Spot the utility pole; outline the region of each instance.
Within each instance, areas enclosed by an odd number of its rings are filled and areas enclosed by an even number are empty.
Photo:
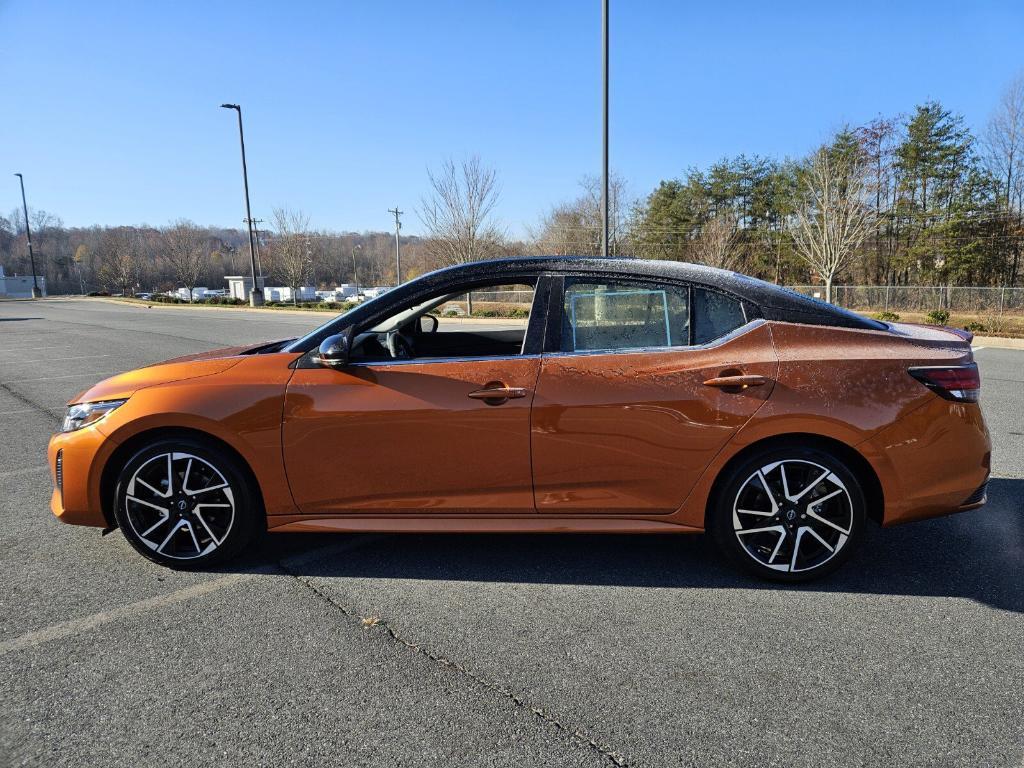
[[[219,106],[226,109],[231,109],[237,112],[241,151],[243,178],[246,206],[246,219],[251,221],[251,215],[247,174],[247,170],[241,109],[240,105],[226,103]],[[250,305],[254,307],[262,305],[264,301],[264,295],[257,287],[257,275],[254,238],[252,224],[248,225],[248,234],[250,250],[250,256],[253,286],[249,296]]]
[[[353,277],[354,285],[357,297],[359,294],[359,286],[356,256],[356,251],[362,249],[362,244],[356,244],[352,249]]]
[[[264,281],[264,277],[262,269],[260,250],[260,243],[258,229],[257,225],[263,223],[265,220],[259,219],[252,220],[245,218],[242,223],[251,224],[253,231],[255,242],[255,253],[257,272],[259,280],[259,289],[262,290]]]
[[[35,266],[30,227],[25,194],[23,177],[21,173],[14,173],[19,177],[23,202],[23,207],[25,222],[27,240],[27,244],[33,280],[33,287],[31,293],[33,299],[41,297],[41,291],[38,285]]]
[[[602,221],[602,257],[609,258],[609,0],[602,0],[602,24],[603,108],[602,112],[603,140],[601,217]]]
[[[388,212],[393,214],[395,218],[395,234],[396,256],[396,286],[402,283],[401,275],[400,242],[400,227],[401,229],[400,217],[402,213],[397,207],[393,209],[388,209]]]

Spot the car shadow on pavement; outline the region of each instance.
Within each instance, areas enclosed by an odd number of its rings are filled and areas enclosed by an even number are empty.
[[[723,560],[708,537],[696,535],[499,534],[286,534],[267,536],[249,554],[234,564],[232,570],[249,570],[279,563],[287,573],[301,576],[623,586],[632,587],[799,590],[827,593],[837,592],[967,598],[1004,610],[1024,611],[1024,479],[993,479],[989,486],[989,505],[979,510],[888,529],[870,525],[865,543],[841,569],[829,577],[802,586],[763,582],[736,571]],[[322,557],[315,556],[317,548],[326,548]],[[339,545],[337,553],[331,553],[331,545]]]

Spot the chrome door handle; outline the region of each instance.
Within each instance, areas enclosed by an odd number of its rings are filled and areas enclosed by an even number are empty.
[[[761,375],[730,375],[715,377],[705,381],[703,385],[725,389],[732,389],[741,390],[753,386],[761,386],[767,383],[768,379]]]
[[[527,389],[519,387],[510,387],[501,382],[490,382],[480,389],[470,392],[467,396],[474,399],[484,400],[489,405],[499,405],[511,399],[524,398],[527,394]]]

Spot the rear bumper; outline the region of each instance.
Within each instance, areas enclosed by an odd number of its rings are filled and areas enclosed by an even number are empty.
[[[100,433],[93,425],[74,432],[54,434],[48,445],[47,458],[54,487],[51,497],[50,509],[59,520],[68,524],[102,527],[109,526],[102,511],[100,483],[103,465],[116,446],[112,440]],[[61,457],[62,480],[58,484],[57,467],[57,455],[59,450]]]
[[[887,428],[858,447],[873,465],[881,482],[885,499],[884,525],[888,526],[978,508],[985,503],[985,486],[989,475],[991,459],[991,441],[979,405],[947,401],[935,396],[933,400]]]

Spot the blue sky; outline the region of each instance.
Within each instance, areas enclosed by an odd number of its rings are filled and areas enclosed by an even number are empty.
[[[577,195],[579,177],[600,172],[600,3],[596,0],[421,2],[56,2],[0,0],[0,82],[4,83],[0,129],[0,212],[20,203],[14,171],[24,172],[31,204],[59,215],[68,225],[165,223],[182,215],[203,224],[237,226],[244,217],[235,118],[216,106],[225,101],[243,104],[254,214],[267,219],[277,204],[304,209],[319,228],[357,231],[389,228],[388,207],[405,209],[405,233],[420,230],[414,211],[426,187],[426,167],[474,153],[499,170],[502,191],[499,215],[512,234],[521,234],[550,204]],[[651,2],[612,0],[612,163],[635,197],[647,194],[659,180],[737,153],[801,156],[840,125],[910,110],[925,99],[938,99],[980,128],[1010,78],[1024,70],[1024,2]]]

